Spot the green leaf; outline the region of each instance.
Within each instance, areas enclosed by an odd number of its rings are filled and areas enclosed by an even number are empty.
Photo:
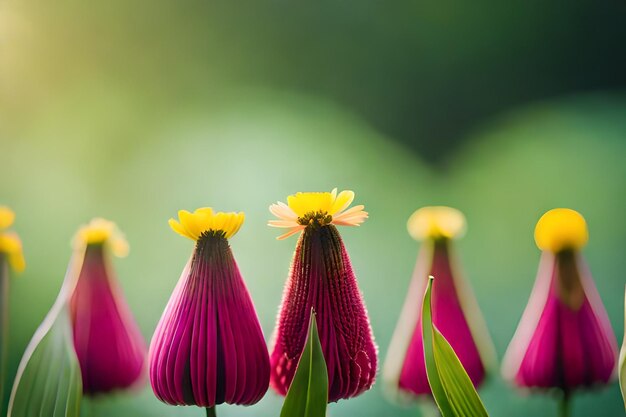
[[[436,403],[443,417],[487,417],[488,414],[470,379],[454,351],[443,335],[436,329],[432,322],[431,297],[433,277],[430,276],[424,298],[422,313],[422,327],[427,376]]]
[[[328,373],[319,338],[315,312],[311,310],[308,336],[293,379],[282,408],[280,417],[325,417],[328,399]]]
[[[622,391],[622,398],[624,401],[624,406],[626,409],[626,291],[624,297],[624,340],[622,343],[622,349],[619,354],[619,386]]]
[[[80,402],[82,395],[82,384],[80,368],[73,344],[72,330],[67,302],[75,284],[71,264],[64,285],[53,306],[31,340],[20,363],[12,390],[9,404],[8,417],[78,417],[80,413]]]

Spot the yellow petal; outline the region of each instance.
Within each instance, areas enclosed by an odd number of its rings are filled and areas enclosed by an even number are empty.
[[[236,213],[232,212],[227,213],[223,212],[215,212],[209,207],[200,208],[191,213],[185,210],[178,211],[180,223],[173,219],[169,220],[170,227],[176,232],[184,236],[196,241],[206,232],[222,232],[227,239],[236,234],[245,220],[245,216],[243,212]]]
[[[319,211],[328,213],[330,211],[333,201],[332,193],[326,192],[299,192],[294,195],[288,196],[288,206],[296,213],[299,218],[310,212],[317,212]]]
[[[194,240],[197,240],[202,232],[201,228],[198,224],[197,219],[198,216],[191,213],[185,210],[180,210],[178,213],[180,223],[185,230],[188,237]]]
[[[565,208],[557,208],[548,211],[541,217],[536,226],[535,231],[535,242],[540,249],[555,252],[568,249],[578,250],[585,246],[588,240],[588,231],[586,222],[581,214],[573,210]]]
[[[354,192],[349,190],[341,191],[334,201],[332,206],[329,212],[330,215],[334,215],[339,213],[346,209],[353,201],[355,196]]]
[[[170,226],[174,231],[182,236],[186,237],[191,238],[187,233],[186,231],[179,222],[172,218],[168,219],[168,223]]]
[[[239,212],[241,213],[238,213],[236,218],[233,220],[233,224],[231,225],[231,229],[229,233],[227,234],[227,238],[229,238],[235,235],[240,229],[245,219],[245,215],[243,212]]]
[[[214,213],[212,208],[210,207],[202,207],[204,208],[199,208],[194,211],[194,214],[199,214],[208,216],[212,216],[213,214]]]
[[[3,229],[7,228],[13,224],[15,217],[15,215],[13,211],[9,208],[5,206],[0,206],[0,230]]]

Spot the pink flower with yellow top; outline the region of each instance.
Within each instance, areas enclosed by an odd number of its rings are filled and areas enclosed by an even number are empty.
[[[586,222],[580,213],[570,209],[561,208],[548,211],[538,221],[535,231],[535,242],[542,251],[538,273],[529,301],[516,332],[504,358],[502,370],[505,377],[520,387],[543,389],[556,389],[562,391],[565,407],[572,390],[610,383],[615,376],[618,351],[617,342],[607,315],[590,273],[584,261],[581,251],[588,241],[589,236]]]
[[[215,212],[210,208],[201,208],[191,213],[182,209],[178,214],[178,220],[170,219],[169,224],[174,231],[194,242],[194,250],[184,269],[154,333],[150,347],[150,378],[153,390],[159,400],[172,405],[193,405],[207,408],[207,415],[215,415],[215,406],[222,403],[250,405],[259,401],[267,390],[269,382],[269,359],[266,345],[253,303],[240,272],[228,241],[238,232],[244,221],[244,213]]]
[[[456,254],[454,240],[460,238],[466,230],[465,216],[458,210],[444,205],[419,208],[409,219],[407,225],[409,234],[415,239],[422,242],[404,306],[390,344],[383,371],[386,387],[395,399],[427,398],[432,394],[426,372],[421,317],[423,299],[430,275],[434,276],[432,291],[432,319],[435,326],[452,346],[473,384],[477,387],[484,381],[489,367],[494,361],[495,353],[476,300],[468,283],[462,273]]]
[[[84,393],[88,395],[96,395],[129,388],[141,383],[144,376],[146,357],[146,345],[118,283],[110,255],[121,257],[128,255],[129,247],[123,235],[113,222],[96,217],[88,224],[80,228],[76,234],[73,243],[76,253],[84,254],[77,281],[70,300],[70,315],[72,320],[74,345],[81,369]]]
[[[279,202],[270,206],[270,212],[280,219],[269,221],[269,226],[290,229],[279,237],[280,240],[302,231],[298,240],[289,276],[286,283],[274,336],[271,357],[271,387],[281,395],[285,395],[290,386],[307,337],[307,323],[313,308],[328,372],[328,401],[332,402],[357,396],[370,388],[374,383],[377,370],[377,351],[366,310],[347,251],[337,229],[336,225],[359,226],[368,216],[362,204],[349,208],[354,198],[353,191],[343,191],[338,194],[335,188],[332,192],[298,193],[287,197],[287,204]]]
[[[336,188],[329,192],[299,192],[287,197],[287,204],[280,202],[270,205],[270,212],[280,219],[267,222],[273,227],[290,229],[285,233],[281,235],[276,239],[284,239],[303,230],[309,225],[316,224],[323,226],[330,225],[357,226],[364,222],[368,215],[363,205],[358,205],[348,208],[354,199],[354,192],[347,190],[338,193]]]

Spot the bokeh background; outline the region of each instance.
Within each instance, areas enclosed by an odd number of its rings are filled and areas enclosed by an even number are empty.
[[[463,267],[475,291],[501,359],[512,336],[533,284],[539,256],[531,235],[541,213],[553,207],[571,207],[583,213],[589,223],[591,238],[585,253],[619,341],[623,340],[626,222],[626,4],[622,1],[412,1],[392,3],[367,0],[295,4],[279,0],[234,2],[138,0],[105,2],[5,0],[0,2],[0,202],[14,208],[29,267],[12,281],[10,377],[14,374],[25,345],[51,305],[61,283],[70,254],[69,242],[76,228],[96,215],[116,220],[132,244],[130,257],[116,261],[119,278],[146,340],[150,337],[193,245],[170,231],[166,221],[179,209],[206,206],[247,212],[246,224],[231,244],[253,297],[267,339],[271,333],[296,239],[275,242],[277,231],[267,227],[269,204],[297,191],[352,188],[371,215],[362,227],[341,229],[358,276],[381,353],[384,357],[409,281],[418,248],[405,231],[408,215],[423,205],[444,204],[460,208],[468,216],[469,232],[458,244]],[[504,384],[497,371],[480,392],[492,416],[555,416],[556,404],[548,395],[527,396]],[[141,392],[98,399],[85,405],[85,416],[201,416],[201,409],[171,408],[156,401],[147,385]],[[330,416],[418,416],[419,411],[387,402],[380,382],[362,396],[330,406]],[[607,388],[575,396],[573,417],[625,415],[616,382]],[[217,410],[220,416],[277,416],[283,400],[270,391],[258,405],[250,408],[223,406]]]

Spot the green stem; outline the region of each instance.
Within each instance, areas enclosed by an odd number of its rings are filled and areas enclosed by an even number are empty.
[[[569,393],[570,392],[564,391],[559,404],[559,416],[562,417],[569,417],[570,415],[570,399],[571,397]]]
[[[4,255],[0,253],[0,414],[4,415],[4,397],[6,369],[6,363],[8,347],[9,313],[9,279],[8,266]]]
[[[206,408],[206,416],[209,417],[216,417],[216,414],[215,407],[209,407],[211,408]]]

